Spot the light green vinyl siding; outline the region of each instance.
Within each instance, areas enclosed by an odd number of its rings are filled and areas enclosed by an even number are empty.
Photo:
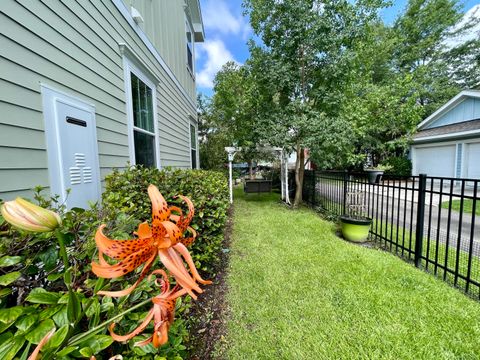
[[[156,25],[155,29],[146,30],[168,39],[168,45],[162,40],[152,41],[185,92],[182,92],[127,21],[111,0],[76,1],[72,0],[2,0],[0,6],[0,115],[0,199],[9,199],[19,195],[32,194],[28,190],[38,185],[48,188],[49,179],[40,84],[44,84],[79,98],[95,106],[100,169],[102,180],[112,169],[125,167],[129,160],[128,131],[123,62],[119,43],[126,43],[148,68],[152,69],[159,81],[156,87],[157,99],[157,123],[159,138],[161,166],[190,167],[188,117],[195,114],[195,88],[193,80],[189,73],[182,74],[182,69],[186,72],[186,55],[179,55],[185,48],[185,26],[183,0],[147,1],[160,9],[149,14],[153,17],[161,15],[155,22],[165,22]]]
[[[162,0],[158,1],[146,0],[123,0],[129,10],[132,6],[139,11],[145,21],[140,26],[150,40],[158,50],[161,55],[189,95],[195,98],[195,86],[193,76],[187,68],[186,35],[186,29],[185,25],[186,17],[184,9],[185,0]]]

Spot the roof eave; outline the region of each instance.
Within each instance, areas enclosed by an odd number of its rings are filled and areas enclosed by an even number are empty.
[[[440,116],[450,110],[464,100],[469,97],[480,98],[480,90],[463,90],[458,94],[447,102],[419,124],[418,123],[417,129],[420,130],[434,121]]]
[[[472,130],[454,133],[437,135],[414,138],[412,141],[413,144],[425,143],[430,142],[437,142],[445,140],[449,140],[462,139],[474,137],[476,137],[480,135],[480,129],[475,129],[477,130]]]
[[[190,15],[193,27],[194,34],[194,38],[195,42],[203,42],[205,39],[205,34],[203,21],[201,9],[200,2],[199,0],[187,0],[187,4],[190,11]]]

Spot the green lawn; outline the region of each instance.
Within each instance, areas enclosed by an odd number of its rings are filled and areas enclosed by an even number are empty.
[[[440,266],[445,266],[455,272],[458,254],[458,275],[467,277],[468,271],[469,257],[468,252],[461,250],[457,253],[456,247],[451,245],[447,248],[445,244],[439,241],[437,248],[437,243],[434,238],[430,239],[423,237],[422,255],[432,261],[437,260],[439,266],[435,270],[435,266],[432,262],[427,263],[423,258],[420,265],[426,270],[442,278],[451,284],[456,286],[466,292],[466,281],[458,277],[455,284],[455,277],[454,273],[444,271]],[[410,260],[414,261],[414,254],[409,254],[407,250],[402,252],[401,245],[414,251],[416,239],[414,230],[413,229],[411,238],[409,229],[401,227],[397,229],[395,225],[387,224],[373,221],[372,230],[379,235],[391,239],[392,243],[386,242],[378,237],[376,244],[381,245],[391,252]],[[472,281],[480,282],[480,260],[477,256],[472,256],[470,264],[470,277]],[[469,295],[475,298],[479,299],[479,290],[477,286],[470,284],[468,291]]]
[[[435,277],[417,269],[392,254],[348,243],[336,237],[334,224],[322,220],[313,212],[307,209],[291,211],[277,201],[274,195],[251,195],[245,200],[239,191],[236,196],[231,258],[228,280],[229,290],[227,297],[230,313],[227,326],[228,334],[220,352],[229,359],[480,359],[480,305]]]
[[[469,199],[464,199],[464,205],[463,209],[464,213],[470,213],[471,215],[473,208],[473,200]],[[460,211],[460,206],[461,200],[452,200],[452,210],[456,211]],[[449,208],[449,201],[446,201],[442,202],[441,207],[447,209]],[[480,215],[480,205],[477,201],[476,208],[476,212],[475,210],[476,215]]]

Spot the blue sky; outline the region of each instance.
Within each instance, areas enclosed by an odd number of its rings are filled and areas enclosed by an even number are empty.
[[[200,0],[206,35],[206,42],[197,44],[195,54],[196,56],[197,90],[209,96],[212,94],[212,89],[214,76],[227,61],[235,61],[242,64],[249,56],[248,49],[246,42],[252,35],[252,31],[247,18],[242,15],[241,0]],[[394,5],[386,9],[382,10],[381,15],[385,22],[389,24],[402,12],[408,0],[394,0]],[[465,12],[476,5],[480,4],[480,0],[463,0],[462,2]]]

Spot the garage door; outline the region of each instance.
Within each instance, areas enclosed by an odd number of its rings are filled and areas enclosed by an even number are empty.
[[[430,176],[435,176],[454,177],[456,147],[453,145],[446,146],[415,147],[416,174],[424,173]]]
[[[476,178],[480,179],[480,143],[472,143],[466,144],[465,155],[465,166],[466,164],[465,173],[466,178]]]

